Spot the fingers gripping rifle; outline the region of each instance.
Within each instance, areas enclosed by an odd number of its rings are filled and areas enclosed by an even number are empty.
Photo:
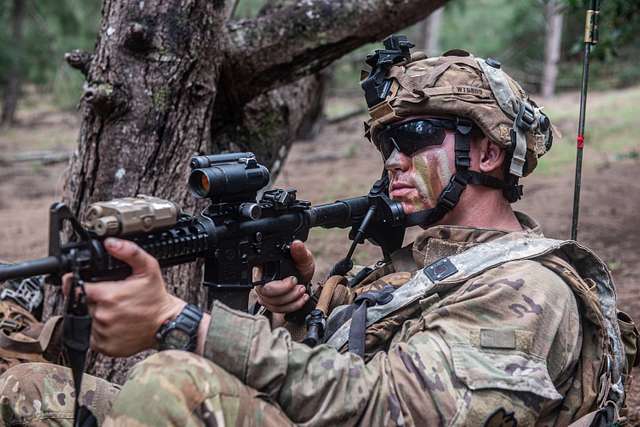
[[[356,244],[368,239],[381,247],[385,256],[400,248],[404,234],[404,216],[400,203],[391,201],[385,194],[386,181],[380,179],[368,195],[316,206],[296,198],[296,191],[279,189],[265,191],[258,201],[257,194],[270,180],[269,170],[257,162],[252,152],[192,157],[189,185],[195,197],[211,199],[211,204],[198,215],[184,213],[172,202],[149,196],[126,198],[91,204],[85,214],[82,224],[62,202],[52,205],[50,212],[49,257],[0,267],[0,282],[9,279],[48,274],[53,284],[60,284],[63,274],[72,273],[74,282],[65,307],[64,342],[72,367],[76,392],[76,425],[88,411],[77,404],[91,328],[84,292],[85,282],[125,279],[132,272],[128,265],[110,256],[102,243],[111,236],[133,241],[156,259],[161,267],[168,267],[204,259],[204,284],[207,288],[209,306],[215,298],[233,308],[247,310],[249,292],[252,287],[289,276],[299,276],[290,254],[290,244],[295,240],[307,240],[311,227],[338,228],[353,228],[350,237],[355,240],[349,258]],[[72,230],[72,239],[62,243],[61,234],[66,225]],[[263,278],[253,282],[253,268],[257,266],[262,268]],[[301,318],[313,308],[312,304],[304,309]]]
[[[192,157],[189,186],[197,198],[208,198],[213,202],[198,215],[184,213],[172,202],[149,196],[141,196],[94,203],[88,207],[82,224],[63,203],[55,203],[50,210],[49,257],[0,267],[0,281],[37,275],[48,274],[53,284],[60,284],[63,273],[73,273],[83,282],[125,279],[132,272],[128,265],[110,256],[102,245],[105,239],[112,236],[132,241],[158,260],[162,268],[204,259],[204,284],[208,289],[210,301],[217,299],[234,308],[246,310],[247,295],[251,287],[292,275],[298,275],[290,255],[289,246],[294,239],[305,241],[311,228],[358,228],[372,205],[381,206],[368,219],[370,232],[351,233],[351,238],[370,239],[387,253],[399,248],[404,231],[402,210],[399,203],[367,195],[315,206],[296,198],[296,191],[279,189],[265,191],[258,201],[255,196],[270,180],[269,170],[257,163],[253,153],[233,153],[218,155]],[[63,244],[61,234],[66,223],[73,230],[73,238]],[[263,279],[253,282],[251,269],[256,266],[262,267]]]

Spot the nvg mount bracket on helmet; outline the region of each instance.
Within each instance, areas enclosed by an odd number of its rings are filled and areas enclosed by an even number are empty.
[[[365,62],[372,68],[368,76],[362,81],[361,86],[365,92],[365,98],[369,108],[383,101],[387,96],[391,86],[391,80],[387,78],[387,74],[392,65],[411,59],[410,49],[416,45],[408,41],[405,35],[391,35],[383,40],[385,49],[376,50],[375,53],[368,55]]]

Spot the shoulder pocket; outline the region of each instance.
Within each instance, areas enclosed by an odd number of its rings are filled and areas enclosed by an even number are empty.
[[[468,344],[452,344],[452,353],[455,375],[472,390],[491,389],[499,389],[532,393],[547,399],[556,400],[563,398],[556,389],[550,377],[544,360],[534,356],[517,350],[489,349],[481,348]]]

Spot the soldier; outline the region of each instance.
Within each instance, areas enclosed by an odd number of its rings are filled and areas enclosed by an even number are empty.
[[[329,292],[331,312],[325,330],[325,344],[312,348],[296,341],[285,328],[273,328],[266,316],[243,314],[215,301],[209,315],[167,293],[157,262],[131,242],[109,239],[104,243],[111,254],[131,265],[134,273],[124,281],[85,286],[93,322],[92,347],[111,356],[127,356],[149,348],[165,349],[137,365],[122,388],[85,375],[81,400],[103,425],[408,425],[563,426],[580,419],[583,426],[620,420],[626,376],[634,363],[637,334],[631,322],[618,324],[613,286],[606,267],[583,246],[543,238],[537,222],[509,206],[522,195],[518,179],[532,172],[538,160],[551,146],[551,127],[547,117],[495,60],[476,58],[459,49],[434,58],[410,54],[402,40],[368,61],[373,68],[363,85],[370,113],[365,132],[381,153],[390,181],[389,196],[401,202],[406,213],[422,217],[423,230],[413,244],[393,254],[392,258],[351,289],[338,279]],[[70,425],[73,414],[73,385],[68,369],[45,364],[22,364],[8,370],[1,378],[2,418],[7,425]],[[297,311],[309,298],[294,278],[269,283],[257,291],[260,304],[275,314]],[[314,269],[313,256],[301,242],[292,244],[292,255],[304,278],[310,280]]]

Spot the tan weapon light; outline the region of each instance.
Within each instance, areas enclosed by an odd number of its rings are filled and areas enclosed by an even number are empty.
[[[180,211],[179,207],[172,202],[151,196],[139,195],[135,197],[116,199],[106,202],[99,202],[91,204],[86,213],[84,226],[91,231],[102,237],[117,236],[148,232],[159,229],[168,228],[176,224],[177,218]]]

